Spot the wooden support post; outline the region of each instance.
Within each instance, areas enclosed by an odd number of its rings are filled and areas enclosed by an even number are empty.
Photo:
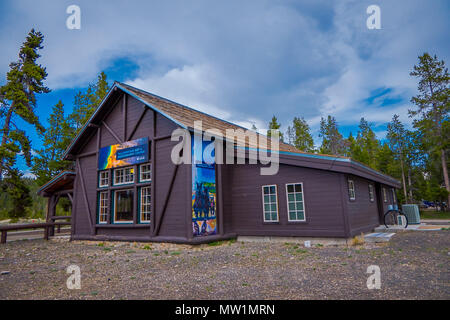
[[[0,243],[5,244],[7,239],[7,231],[5,230],[1,232],[1,238]]]
[[[44,228],[44,238],[45,240],[49,240],[49,227],[47,226],[45,227]]]

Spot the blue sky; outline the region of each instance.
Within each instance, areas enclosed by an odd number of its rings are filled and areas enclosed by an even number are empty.
[[[362,116],[371,123],[379,138],[384,137],[387,123],[395,112],[409,125],[407,111],[411,106],[409,100],[416,92],[417,83],[409,74],[419,55],[427,51],[449,62],[449,1],[428,1],[330,1],[326,0],[288,1],[265,0],[243,1],[28,1],[4,1],[0,1],[0,39],[2,46],[0,53],[0,84],[2,84],[10,62],[16,60],[18,49],[28,31],[34,27],[46,35],[40,63],[46,67],[49,74],[47,84],[53,92],[39,97],[37,112],[44,125],[53,105],[61,99],[65,105],[67,114],[71,111],[74,94],[96,78],[100,71],[105,70],[110,81],[122,81],[249,128],[254,124],[263,132],[273,114],[277,115],[284,131],[294,116],[303,116],[309,121],[318,144],[317,132],[320,116],[335,115],[345,137],[350,132],[356,133],[359,120]],[[366,26],[366,8],[373,3],[381,7],[381,30],[369,30]],[[68,16],[66,9],[71,3],[81,7],[81,30],[68,30],[65,23]],[[41,147],[40,140],[32,129],[24,124],[36,150]]]

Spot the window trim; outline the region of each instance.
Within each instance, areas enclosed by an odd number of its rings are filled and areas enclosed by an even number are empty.
[[[139,178],[138,176],[139,183],[146,182],[152,182],[152,164],[148,162],[149,163],[140,164],[139,167]],[[150,166],[150,179],[142,179],[141,177],[142,171],[142,167],[147,165]]]
[[[288,222],[306,222],[306,209],[305,202],[304,189],[303,182],[296,182],[294,183],[286,183],[285,186],[286,194],[287,214]],[[289,210],[288,185],[294,185],[294,196],[295,194],[295,186],[296,184],[300,184],[302,189],[302,193],[301,191],[303,202],[302,200],[303,206],[303,211],[304,219],[302,220],[297,219],[293,220],[290,219]],[[294,203],[298,202],[295,199]],[[296,211],[298,211],[297,208]]]
[[[135,166],[127,166],[125,167],[117,168],[113,170],[113,182],[112,186],[118,186],[134,184],[136,181],[136,170]],[[128,169],[132,169],[134,170],[133,175],[133,180],[128,182],[126,182],[116,183],[116,172],[119,170],[125,170]]]
[[[276,184],[273,184],[269,185],[264,185],[261,187],[262,197],[262,202],[263,208],[262,206],[263,216],[263,222],[266,223],[279,223],[279,209],[278,198],[278,194],[277,185]],[[276,208],[277,220],[266,220],[265,216],[265,212],[264,205],[265,205],[264,200],[264,187],[270,187],[273,186],[275,187],[276,204]]]
[[[112,224],[134,224],[134,213],[135,211],[133,207],[133,217],[131,220],[123,221],[116,221],[116,203],[117,199],[116,198],[117,192],[124,191],[131,191],[134,193],[136,189],[132,188],[124,188],[126,189],[121,189],[113,190],[113,197],[112,216]],[[134,207],[134,194],[133,195],[133,200],[132,202]]]
[[[353,179],[347,179],[348,183],[348,192],[349,200],[351,201],[355,201],[356,199],[356,190],[355,186],[354,181]],[[350,191],[351,190],[353,191],[353,197],[351,196]],[[352,190],[350,187],[350,185],[352,185]]]
[[[369,190],[369,198],[370,202],[374,202],[375,200],[374,189],[374,185],[371,183],[370,182],[368,186]]]
[[[397,204],[397,200],[395,190],[395,188],[391,188],[393,200],[393,204]]]
[[[108,218],[110,206],[110,194],[109,190],[105,191],[100,191],[98,194],[98,208],[97,223],[100,224],[108,224],[109,220]],[[107,201],[106,212],[106,221],[101,221],[101,217],[102,213],[101,214],[102,206],[102,202],[101,195],[103,194],[107,194],[108,197],[106,201]]]
[[[152,212],[150,208],[150,220],[143,220],[142,217],[142,190],[148,188],[150,189],[150,197],[151,195],[152,185],[149,185],[141,187],[137,190],[139,190],[138,199],[139,204],[138,211],[138,223],[143,224],[150,224],[151,222],[151,220]],[[152,198],[149,205],[152,207]]]
[[[383,202],[386,203],[388,202],[387,196],[386,189],[387,188],[383,187]]]
[[[110,186],[110,171],[108,170],[102,170],[98,172],[98,187],[101,188],[106,188]],[[102,184],[102,173],[107,173],[108,175],[108,183],[105,185]]]

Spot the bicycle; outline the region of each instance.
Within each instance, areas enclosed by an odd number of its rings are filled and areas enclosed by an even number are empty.
[[[401,210],[397,209],[391,209],[386,212],[384,216],[384,224],[386,228],[389,228],[389,226],[394,227],[403,226],[404,224],[404,228],[407,228],[408,224],[408,220],[407,216],[403,214]]]

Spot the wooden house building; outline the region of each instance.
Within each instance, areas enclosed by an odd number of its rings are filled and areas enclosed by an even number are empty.
[[[400,185],[396,180],[348,158],[342,157],[304,153],[289,145],[280,142],[278,149],[279,159],[278,173],[274,175],[260,175],[261,164],[208,164],[201,161],[190,164],[174,164],[170,156],[178,142],[171,139],[173,131],[181,128],[192,132],[196,121],[202,121],[203,130],[215,128],[221,131],[243,129],[236,125],[125,84],[116,82],[103,101],[67,149],[63,159],[75,161],[75,170],[69,174],[60,175],[40,189],[40,194],[53,198],[58,192],[69,196],[72,202],[72,239],[147,241],[158,241],[184,243],[199,243],[244,236],[350,237],[371,230],[380,224],[384,212],[396,202],[395,191]],[[63,178],[71,182],[71,186],[61,182]],[[64,191],[58,190],[59,185],[64,186]],[[248,144],[246,155],[252,146]],[[259,139],[267,139],[260,134]]]

